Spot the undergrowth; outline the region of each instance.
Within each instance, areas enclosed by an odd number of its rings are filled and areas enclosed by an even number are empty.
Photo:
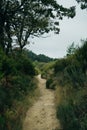
[[[47,88],[51,88],[52,84],[55,83],[56,89],[55,93],[56,93],[55,101],[56,103],[57,117],[59,121],[60,119],[61,126],[63,130],[87,130],[87,40],[85,41],[84,41],[82,46],[75,49],[74,53],[70,54],[68,54],[65,58],[59,59],[56,62],[52,67],[51,70],[55,70],[50,72],[53,72],[47,76]],[[46,73],[50,71],[46,71],[45,73]],[[71,50],[70,52],[72,52]]]
[[[29,101],[28,107],[30,106],[32,101],[31,100],[34,96],[36,99],[35,95],[35,91],[37,88],[36,82],[37,84],[37,82],[34,77],[35,75],[35,70],[34,66],[27,56],[19,51],[13,51],[13,53],[8,55],[5,54],[1,48],[0,53],[0,130],[20,130],[22,129],[22,125],[21,121],[22,117],[20,116],[24,115],[25,111],[26,111],[27,103],[25,99],[27,99],[27,95],[29,95]]]

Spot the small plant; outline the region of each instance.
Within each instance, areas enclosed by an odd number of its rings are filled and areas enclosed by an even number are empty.
[[[52,79],[48,79],[46,83],[46,87],[47,89],[51,89],[55,90],[55,86],[56,86]]]

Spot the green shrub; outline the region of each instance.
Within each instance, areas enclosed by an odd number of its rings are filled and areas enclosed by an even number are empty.
[[[59,72],[63,71],[68,64],[68,63],[67,59],[63,59],[65,58],[61,59],[58,59],[54,66],[54,72],[55,74]]]
[[[79,97],[79,101],[78,99],[75,105],[75,112],[76,116],[78,119],[80,124],[81,130],[86,130],[87,128],[87,93],[86,96],[83,92],[82,95],[83,93],[82,97],[80,94]]]
[[[5,127],[5,122],[4,115],[3,117],[0,113],[0,130],[6,130]]]
[[[87,68],[87,39],[86,41],[82,41],[83,43],[81,47],[77,50],[76,54],[75,54],[78,61],[79,61],[84,72],[86,72]]]
[[[14,94],[12,96],[17,99],[22,99],[23,95],[27,94],[28,92],[34,90],[35,89],[35,85],[33,83],[33,78],[29,77],[30,76],[20,75],[22,76],[18,75],[20,76],[15,76],[11,82],[12,86],[14,86],[13,90],[11,90],[12,92],[10,93]]]
[[[0,87],[0,112],[3,113],[5,108],[9,105],[7,103],[8,101],[7,96],[7,92],[5,88],[1,86]],[[9,102],[9,104],[10,104],[10,103]]]
[[[51,89],[55,90],[56,86],[52,79],[48,79],[46,82],[46,87],[47,89]]]
[[[77,88],[84,87],[85,79],[86,81],[86,76],[83,72],[80,66],[79,66],[75,64],[71,64],[73,65],[68,65],[64,71],[64,81],[70,82],[68,83],[72,85],[72,87]]]
[[[31,76],[35,75],[35,70],[33,65],[31,61],[28,59],[24,57],[21,57],[23,58],[19,60],[17,64],[17,70],[22,73],[26,75],[31,75]]]
[[[57,117],[60,121],[62,127],[63,125],[63,130],[86,130],[87,128],[87,93],[83,93],[82,89],[78,92],[76,91],[75,90],[74,94],[71,95],[74,97],[69,97],[71,96],[67,95],[66,99],[62,100],[60,104],[58,104],[57,111]],[[76,92],[76,96],[75,93],[75,92]]]
[[[80,127],[78,119],[77,119],[74,111],[74,107],[71,103],[65,102],[64,102],[58,106],[57,111],[57,116],[60,121],[61,125],[63,128],[63,130],[80,130]]]
[[[2,51],[0,51],[0,130],[8,130],[13,129],[15,130],[15,126],[16,126],[16,130],[19,130],[20,118],[20,114],[19,112],[19,117],[16,122],[15,119],[10,118],[6,116],[6,113],[9,109],[9,113],[12,109],[12,112],[14,109],[12,108],[13,106],[14,101],[18,101],[19,102],[23,100],[28,93],[34,91],[35,87],[36,88],[34,83],[33,81],[33,77],[35,74],[35,70],[33,65],[31,61],[24,55],[24,56],[21,54],[15,54],[14,58],[12,55],[6,56],[4,52]],[[10,127],[13,126],[12,128]]]
[[[46,82],[46,88],[48,88],[49,90],[51,83],[54,81],[52,79],[48,79]]]
[[[87,130],[87,40],[85,41],[84,41],[82,46],[76,49],[74,53],[69,55],[69,56],[63,59],[59,59],[56,63],[54,67],[54,75],[58,85],[59,83],[60,85],[62,90],[63,90],[63,94],[64,98],[62,99],[60,104],[58,104],[57,111],[57,116],[61,123],[61,125],[63,128],[63,130]],[[69,88],[70,86],[70,90]]]
[[[2,55],[2,57],[0,65],[0,72],[4,74],[4,78],[5,77],[9,75],[13,75],[16,74],[16,65],[17,61],[14,61],[16,60],[11,57],[7,57],[6,55]]]

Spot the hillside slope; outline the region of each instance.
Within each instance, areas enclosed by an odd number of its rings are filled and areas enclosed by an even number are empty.
[[[28,57],[33,61],[45,62],[49,62],[54,60],[54,59],[47,56],[43,54],[40,54],[38,55],[33,52],[28,50],[24,50],[25,52],[26,54],[27,52]]]

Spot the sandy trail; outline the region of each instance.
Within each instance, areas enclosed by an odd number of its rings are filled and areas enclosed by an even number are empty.
[[[56,118],[56,111],[54,101],[54,91],[46,89],[46,81],[45,79],[41,79],[41,76],[40,75],[37,77],[39,82],[38,86],[40,90],[41,95],[39,99],[28,111],[26,115],[26,116],[23,126],[23,130],[58,130],[59,126],[60,128],[58,120]]]

